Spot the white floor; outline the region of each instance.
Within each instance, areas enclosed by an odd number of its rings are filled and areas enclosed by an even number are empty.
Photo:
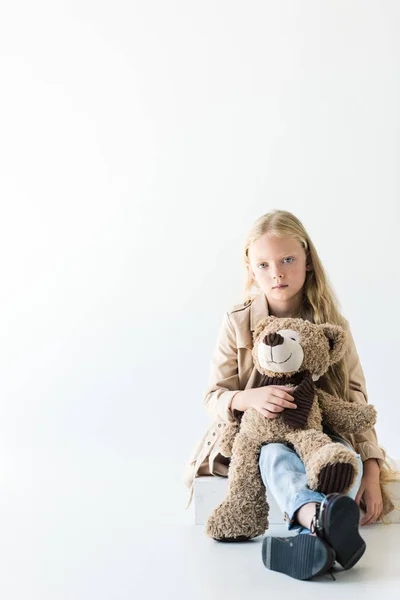
[[[362,528],[362,534],[367,544],[367,549],[361,560],[350,571],[343,571],[338,564],[334,569],[335,582],[328,574],[310,581],[299,581],[282,574],[266,570],[261,559],[261,539],[239,544],[221,544],[206,537],[202,526],[188,525],[159,531],[155,536],[141,535],[138,541],[142,550],[141,557],[137,565],[136,581],[145,598],[190,598],[190,600],[219,599],[229,598],[229,600],[249,598],[253,600],[272,598],[271,593],[284,594],[284,598],[294,593],[297,600],[323,587],[324,598],[346,598],[361,593],[363,600],[380,598],[391,599],[400,597],[400,525],[372,525]],[[270,532],[277,535],[287,535],[287,530]]]
[[[241,544],[221,544],[207,537],[202,526],[194,525],[193,505],[186,511],[187,489],[175,480],[167,468],[159,469],[156,478],[150,467],[132,476],[131,464],[115,457],[110,449],[107,453],[96,448],[75,455],[71,450],[50,455],[43,453],[34,464],[38,467],[33,471],[29,458],[29,450],[22,452],[16,464],[6,472],[3,463],[0,500],[0,598],[6,600],[219,600],[282,600],[270,592],[298,599],[323,586],[325,597],[346,598],[360,592],[360,600],[389,600],[400,597],[400,524],[361,527],[362,534],[367,543],[367,550],[359,563],[350,571],[344,572],[337,568],[334,581],[327,575],[321,579],[303,582],[266,570],[261,560],[261,538]],[[272,532],[277,535],[288,535],[285,529]],[[26,476],[22,473],[25,464]]]

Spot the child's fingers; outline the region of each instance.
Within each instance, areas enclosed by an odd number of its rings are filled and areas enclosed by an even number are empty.
[[[296,388],[294,387],[285,386],[281,385],[274,385],[272,386],[268,386],[274,388],[283,390],[289,392],[293,393]]]

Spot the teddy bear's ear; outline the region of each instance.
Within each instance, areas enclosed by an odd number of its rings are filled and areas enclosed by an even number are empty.
[[[327,323],[320,326],[323,331],[329,342],[330,348],[330,359],[332,365],[337,362],[345,355],[348,345],[348,338],[347,333],[341,326]]]
[[[258,322],[253,333],[253,341],[255,341],[258,336],[268,324],[270,324],[277,317],[270,315]]]

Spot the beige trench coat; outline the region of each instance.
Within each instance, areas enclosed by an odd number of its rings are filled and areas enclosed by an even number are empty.
[[[225,424],[235,421],[229,406],[235,394],[242,390],[255,387],[259,374],[254,366],[252,357],[253,339],[252,335],[257,323],[269,314],[266,296],[261,292],[258,296],[244,304],[237,305],[224,315],[212,359],[208,386],[204,395],[205,407],[213,422],[193,449],[184,472],[184,484],[190,488],[189,506],[192,500],[194,480],[197,475],[206,475],[227,476],[228,472],[229,460],[219,453],[218,440]],[[349,326],[349,342],[348,359],[350,395],[349,400],[356,402],[368,402],[365,378]],[[362,434],[339,434],[342,438],[349,442],[364,462],[370,458],[376,458],[381,466],[385,457],[379,445],[374,428]]]

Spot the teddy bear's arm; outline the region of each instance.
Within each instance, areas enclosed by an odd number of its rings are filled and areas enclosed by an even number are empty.
[[[240,425],[239,421],[234,422],[226,424],[224,428],[223,432],[219,441],[219,451],[223,456],[228,457],[232,457],[232,450],[236,435],[239,431]]]
[[[336,431],[347,433],[361,433],[371,428],[375,425],[377,416],[376,410],[372,405],[368,404],[363,405],[345,401],[339,398],[333,396],[321,389],[317,389],[318,400],[321,410],[324,424]]]

